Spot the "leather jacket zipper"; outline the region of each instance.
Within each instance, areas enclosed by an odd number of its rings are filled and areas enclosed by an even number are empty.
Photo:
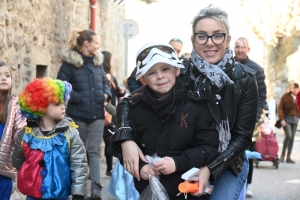
[[[217,163],[213,166],[211,167],[214,167],[222,162],[225,162],[230,159],[230,157],[234,156],[233,155],[233,152],[223,160],[221,160],[221,161]],[[218,175],[221,171],[220,169],[216,174],[215,176],[219,176]]]
[[[233,154],[233,151],[231,154],[224,159],[215,164],[216,165],[211,166],[211,168],[212,168],[221,163],[222,162],[224,162],[228,160]]]

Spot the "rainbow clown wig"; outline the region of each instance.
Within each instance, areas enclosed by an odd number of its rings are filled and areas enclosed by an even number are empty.
[[[66,103],[69,99],[72,88],[71,84],[65,81],[50,78],[46,78],[48,77],[39,79],[35,78],[34,80],[27,84],[24,90],[20,93],[18,103],[20,107],[22,113],[25,117],[30,118],[36,119],[42,116],[47,112],[47,108],[50,103]]]

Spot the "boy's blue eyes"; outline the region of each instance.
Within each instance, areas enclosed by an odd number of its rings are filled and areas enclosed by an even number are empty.
[[[167,68],[163,68],[162,71],[166,71],[170,69],[169,67]],[[151,72],[149,73],[147,74],[149,75],[151,75],[157,72]]]

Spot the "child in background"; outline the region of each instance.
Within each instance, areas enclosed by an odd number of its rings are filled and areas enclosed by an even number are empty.
[[[12,78],[10,68],[4,62],[0,61],[0,188],[1,200],[9,200],[11,195],[13,184],[12,180],[16,178],[17,174],[17,170],[12,166],[12,162],[11,158],[13,151],[13,143],[17,136],[17,133],[22,130],[26,123],[26,118],[21,116],[17,97],[11,94]]]
[[[85,148],[79,136],[78,127],[70,118],[65,117],[65,103],[67,103],[72,87],[68,82],[49,78],[43,78],[41,79],[35,79],[28,84],[19,96],[19,104],[23,115],[27,117],[27,126],[20,132],[16,141],[12,159],[13,165],[19,170],[17,184],[20,192],[27,196],[26,200],[47,199],[52,199],[67,200],[69,195],[73,195],[73,200],[83,199],[86,192],[86,187],[88,168]]]
[[[139,165],[140,169],[141,180],[134,179],[136,189],[140,194],[145,189],[149,182],[149,174],[154,175],[160,174],[160,181],[165,188],[171,200],[185,199],[184,195],[176,196],[179,192],[178,185],[182,182],[181,175],[193,167],[199,168],[206,165],[218,155],[219,134],[214,125],[215,121],[209,110],[207,103],[207,99],[203,97],[195,97],[190,93],[185,90],[185,86],[177,77],[180,73],[180,68],[184,68],[183,64],[178,58],[174,50],[169,44],[157,43],[148,43],[141,48],[137,55],[136,62],[137,66],[136,79],[141,81],[145,87],[143,94],[137,92],[133,97],[130,108],[130,125],[132,129],[133,137],[133,141],[137,143],[144,155],[152,156],[155,152],[158,156],[164,159],[153,164],[153,167],[149,164],[140,159]],[[188,194],[186,199],[206,199],[206,196],[196,197]]]
[[[125,93],[126,93],[124,88],[121,87],[120,88],[116,79],[113,75],[113,57],[111,53],[107,51],[102,51],[103,57],[104,55],[103,68],[104,70],[107,78],[109,87],[111,91],[111,96],[110,103],[115,106],[118,104],[119,100],[120,100],[124,97]],[[112,170],[113,161],[113,157],[111,153],[108,151],[108,147],[112,137],[111,131],[114,132],[115,130],[115,116],[112,116],[112,120],[111,123],[105,126],[104,127],[103,137],[105,145],[105,154],[106,162],[107,166],[106,173],[107,176],[111,176]]]

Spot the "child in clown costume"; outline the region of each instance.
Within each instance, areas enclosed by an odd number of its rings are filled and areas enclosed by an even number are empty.
[[[48,199],[68,200],[69,195],[73,195],[73,200],[83,199],[86,191],[86,186],[88,169],[85,148],[79,136],[76,124],[69,118],[65,117],[65,105],[69,98],[69,94],[72,88],[68,82],[46,78],[35,79],[26,86],[19,96],[19,104],[22,114],[27,117],[27,126],[20,132],[16,141],[12,159],[13,166],[19,170],[17,181],[19,190],[25,195],[27,195],[27,200]]]

